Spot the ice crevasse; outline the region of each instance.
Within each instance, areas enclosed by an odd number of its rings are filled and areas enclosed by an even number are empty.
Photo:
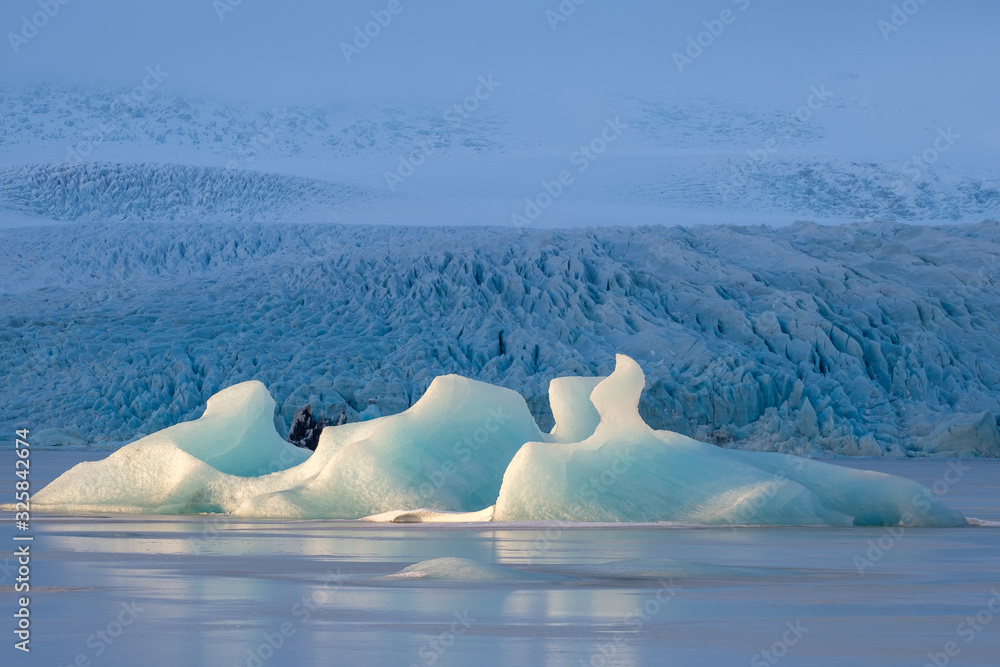
[[[646,379],[631,358],[618,354],[615,372],[606,378],[556,378],[548,389],[555,425],[550,433],[541,432],[521,396],[511,390],[453,375],[437,377],[420,400],[403,413],[324,429],[315,453],[289,445],[273,430],[274,401],[261,383],[253,381],[232,386],[211,397],[201,418],[164,429],[123,447],[103,460],[78,464],[35,494],[31,501],[37,510],[70,512],[225,513],[240,517],[361,519],[407,521],[487,520],[500,521],[674,522],[711,525],[871,525],[956,526],[968,523],[961,514],[944,506],[926,486],[896,476],[832,465],[791,455],[722,449],[672,432],[651,430],[638,414],[638,402]]]

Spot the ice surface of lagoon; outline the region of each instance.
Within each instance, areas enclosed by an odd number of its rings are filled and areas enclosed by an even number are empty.
[[[761,650],[783,653],[780,665],[923,665],[952,642],[960,652],[948,664],[995,664],[1000,651],[1000,620],[988,608],[1000,586],[1000,529],[994,526],[955,528],[821,527],[697,528],[633,525],[510,524],[378,524],[348,521],[228,519],[210,516],[75,516],[38,514],[32,525],[32,654],[26,664],[70,664],[81,654],[93,664],[278,665],[368,664],[373,665],[710,665],[771,664]],[[970,516],[1000,523],[1000,460],[834,460],[836,464],[908,476],[941,492],[945,504]],[[102,458],[106,453],[35,451],[32,480],[38,487],[81,460]],[[13,610],[12,573],[3,570],[4,608]],[[960,625],[978,614],[988,625]],[[4,480],[2,494],[11,495],[12,481]],[[11,521],[2,522],[10,545]],[[14,469],[10,451],[1,458]],[[266,637],[282,646],[271,651]]]

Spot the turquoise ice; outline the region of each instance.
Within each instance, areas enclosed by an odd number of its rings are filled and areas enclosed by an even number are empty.
[[[868,525],[957,526],[967,523],[962,515],[944,506],[929,489],[913,481],[881,473],[849,469],[791,455],[723,449],[676,433],[651,429],[637,413],[645,379],[638,363],[618,354],[615,372],[606,378],[557,378],[550,385],[550,402],[556,424],[550,433],[541,433],[522,396],[511,390],[453,375],[437,377],[421,399],[403,413],[324,429],[314,454],[284,443],[273,427],[274,402],[261,382],[240,383],[213,396],[201,418],[167,428],[123,447],[105,460],[78,464],[33,496],[33,504],[40,510],[80,512],[188,513],[213,512],[243,517],[361,519],[381,521],[499,521],[670,522],[711,525]]]

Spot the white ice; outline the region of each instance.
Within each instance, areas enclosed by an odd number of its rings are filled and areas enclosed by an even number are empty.
[[[850,471],[792,455],[726,450],[674,433],[650,429],[638,414],[639,397],[645,381],[641,370],[632,359],[619,354],[615,372],[595,388],[590,398],[601,420],[592,436],[575,443],[525,443],[507,469],[493,520],[564,520],[649,522],[666,521],[700,524],[728,524],[961,525],[964,518],[940,504],[929,490],[909,480],[867,471]]]
[[[637,413],[645,378],[637,363],[619,354],[614,374],[606,378],[561,378],[550,385],[551,403],[556,425],[551,434],[542,434],[521,396],[511,390],[455,376],[438,377],[415,405],[400,414],[325,429],[312,457],[282,442],[272,427],[274,405],[261,383],[241,383],[214,396],[200,420],[174,426],[125,446],[103,461],[80,463],[33,497],[35,508],[56,511],[215,512],[258,518],[366,518],[372,521],[564,520],[598,522],[678,522],[700,524],[803,525],[965,525],[962,515],[943,506],[930,490],[915,482],[875,472],[850,470],[789,455],[726,450],[673,433],[651,429]]]

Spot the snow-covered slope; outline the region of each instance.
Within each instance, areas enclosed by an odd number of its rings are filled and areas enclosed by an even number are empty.
[[[941,168],[924,174],[917,181],[879,161],[790,157],[757,162],[741,159],[706,161],[690,165],[683,171],[666,161],[646,161],[647,168],[636,172],[628,181],[600,187],[595,194],[607,201],[646,203],[653,205],[676,205],[719,212],[770,211],[779,219],[781,213],[792,213],[818,220],[874,221],[887,219],[903,221],[945,221],[980,220],[1000,213],[1000,177],[978,178],[951,169]]]
[[[650,425],[742,448],[876,455],[945,451],[1000,455],[996,418],[1000,413],[1000,288],[997,282],[1000,230],[998,223],[935,227],[880,223],[825,227],[805,223],[788,227],[610,228],[550,231],[501,228],[427,228],[163,222],[26,228],[0,231],[0,298],[2,302],[0,373],[8,380],[1,404],[5,422],[35,429],[62,428],[51,440],[122,441],[194,417],[210,395],[241,380],[261,379],[274,395],[284,424],[305,403],[330,416],[345,408],[351,418],[400,412],[415,402],[437,374],[458,373],[522,392],[544,429],[551,426],[546,383],[555,376],[609,374],[616,352],[631,355],[646,369],[648,385],[639,411]]]
[[[257,158],[280,156],[305,158],[314,157],[356,156],[360,152],[376,152],[388,156],[411,149],[417,141],[431,137],[438,148],[481,150],[503,148],[524,143],[497,132],[503,121],[487,108],[453,122],[443,109],[421,105],[291,105],[277,106],[212,100],[186,94],[148,93],[140,103],[127,99],[131,89],[101,86],[40,84],[32,86],[9,86],[0,88],[0,107],[6,119],[0,124],[0,137],[7,153],[23,146],[35,147],[49,142],[63,148],[63,159],[69,161],[91,160],[125,146],[146,145],[153,147],[194,149],[219,158],[250,164]]]
[[[1000,170],[992,153],[960,129],[925,116],[914,120],[894,107],[867,102],[855,79],[845,77],[822,86],[824,98],[815,111],[801,106],[808,92],[761,101],[657,92],[595,95],[584,119],[570,118],[560,124],[527,117],[501,86],[470,113],[453,110],[462,97],[441,99],[440,104],[348,104],[272,106],[212,100],[186,94],[153,91],[140,103],[128,102],[125,89],[91,86],[43,85],[0,88],[0,166],[0,216],[26,210],[64,221],[100,214],[128,220],[201,216],[228,219],[358,222],[359,217],[341,217],[344,194],[369,193],[363,222],[398,224],[504,224],[564,168],[576,179],[533,225],[545,227],[582,225],[589,221],[577,211],[601,211],[601,223],[723,222],[750,215],[752,221],[779,224],[802,218],[837,222],[878,220],[975,222],[1000,216]],[[607,118],[621,125],[621,135],[585,160],[581,151],[599,138]],[[96,174],[107,187],[57,194],[68,185],[88,183]],[[163,189],[173,178],[185,184],[194,201],[178,200],[174,189]],[[479,204],[472,215],[455,212],[455,202],[469,197]],[[148,181],[149,191],[136,192],[135,186]],[[669,215],[678,210],[700,215]]]
[[[330,217],[375,201],[382,195],[361,188],[303,178],[233,169],[162,164],[82,163],[77,164],[55,163],[17,167],[0,167],[0,206],[14,212],[57,221],[99,220],[104,221],[186,220],[263,221],[293,220],[298,222],[327,221]]]

